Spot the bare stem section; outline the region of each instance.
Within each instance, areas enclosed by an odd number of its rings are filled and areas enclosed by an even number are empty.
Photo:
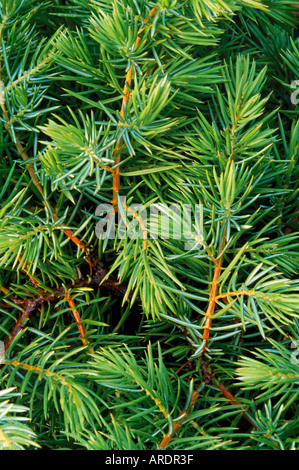
[[[204,330],[203,335],[204,347],[202,351],[202,356],[206,351],[209,339],[212,322],[212,318],[214,313],[217,300],[218,282],[221,272],[223,256],[223,251],[225,243],[226,229],[224,228],[221,240],[220,247],[220,256],[216,261],[212,283],[208,307],[206,312],[205,319]]]

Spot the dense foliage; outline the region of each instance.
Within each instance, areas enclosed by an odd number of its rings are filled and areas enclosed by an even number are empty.
[[[0,449],[146,450],[161,449],[286,450],[298,448],[299,337],[298,254],[299,59],[298,20],[290,0],[123,0],[48,0],[0,0],[0,99],[1,103],[0,142],[0,339],[3,343],[0,376]],[[158,209],[151,220],[141,215],[152,208]],[[182,222],[190,228],[180,235]],[[170,233],[164,230],[168,220]]]

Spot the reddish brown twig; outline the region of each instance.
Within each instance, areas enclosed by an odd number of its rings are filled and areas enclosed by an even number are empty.
[[[177,419],[173,425],[172,433],[168,433],[164,436],[160,444],[157,448],[157,450],[164,450],[169,444],[173,438],[174,436],[180,428],[182,424],[190,414],[191,411],[195,403],[199,396],[199,391],[195,390],[192,395],[191,399],[190,404],[187,410],[183,410],[179,415],[178,420]]]
[[[6,341],[4,347],[4,351],[8,351],[7,350],[10,346],[13,340],[22,329],[23,327],[23,323],[37,307],[39,303],[38,299],[29,299],[27,302],[26,306],[20,316],[15,326],[10,335]]]
[[[231,405],[242,405],[237,407],[237,409],[241,411],[242,416],[252,425],[255,430],[257,428],[256,427],[250,416],[249,412],[244,407],[241,402],[239,402],[229,390],[225,387],[223,383],[220,382],[219,384],[215,383],[214,384],[221,392],[224,397],[228,400]]]
[[[212,323],[212,317],[215,309],[218,286],[218,280],[220,276],[221,272],[223,256],[222,250],[223,251],[225,245],[226,229],[224,228],[221,240],[220,247],[220,256],[216,261],[212,283],[210,295],[208,308],[206,312],[203,336],[204,346],[202,352],[203,356],[206,350],[210,334],[210,331]]]
[[[77,309],[74,301],[71,295],[66,291],[65,296],[73,315],[77,324],[80,335],[83,345],[86,345],[87,343],[86,333],[79,313]]]
[[[192,364],[194,360],[195,359],[191,359],[187,361],[176,370],[175,373],[177,376],[187,365],[189,368],[189,370],[192,370]],[[171,379],[174,377],[169,378]]]
[[[246,407],[245,408],[224,385],[222,382],[218,382],[215,378],[214,371],[210,364],[209,360],[203,355],[202,357],[200,370],[202,375],[201,382],[207,385],[212,385],[219,389],[223,396],[228,400],[231,405],[237,405],[237,409],[241,412],[242,416],[249,422],[254,429],[256,429],[253,419],[250,414]],[[165,434],[160,444],[157,448],[159,450],[164,450],[170,443],[174,436],[178,431],[183,423],[189,416],[192,409],[195,403],[199,396],[199,385],[193,393],[190,404],[187,410],[182,411],[179,415],[173,426],[172,432]],[[176,372],[176,374],[179,372],[194,360],[191,359],[182,365]]]
[[[119,192],[120,188],[120,169],[119,164],[121,160],[121,150],[123,146],[123,139],[121,138],[118,143],[114,150],[113,155],[114,159],[115,167],[112,172],[113,174],[113,187],[112,185],[113,193],[112,204],[116,212],[117,200],[117,196]],[[125,116],[125,108],[128,104],[131,94],[130,90],[131,90],[133,70],[132,63],[125,77],[125,85],[123,91],[123,96],[121,109],[119,114],[123,120]],[[150,19],[155,16],[155,15],[159,7],[153,7],[150,11],[147,17],[144,21],[144,26],[139,29],[135,43],[133,49],[137,49],[142,39],[141,35]]]
[[[77,322],[80,333],[81,339],[85,338],[85,332],[79,314],[77,314],[72,299],[66,296],[65,291],[69,292],[73,289],[77,289],[83,287],[102,288],[108,292],[123,298],[127,290],[127,286],[124,284],[119,284],[116,278],[110,276],[103,280],[107,276],[108,270],[99,262],[93,261],[94,271],[93,276],[86,276],[76,280],[73,284],[68,285],[64,287],[58,287],[50,291],[45,291],[39,290],[39,295],[29,298],[17,298],[12,296],[8,299],[17,306],[20,306],[23,310],[15,326],[6,342],[4,348],[6,352],[13,340],[23,327],[24,320],[28,318],[36,309],[47,303],[52,303],[57,301],[62,297],[66,297],[67,302],[68,301]],[[11,303],[1,302],[1,308],[11,308]],[[138,295],[135,300],[138,306],[141,302],[140,297]],[[132,298],[133,293],[129,293],[128,299]]]
[[[205,357],[204,357],[201,364],[202,380],[205,384],[211,384],[219,389],[224,397],[228,400],[231,405],[238,405],[237,409],[241,411],[242,416],[255,428],[253,421],[251,420],[249,412],[244,407],[224,385],[222,382],[218,382],[215,378],[214,371],[210,364],[209,360]]]

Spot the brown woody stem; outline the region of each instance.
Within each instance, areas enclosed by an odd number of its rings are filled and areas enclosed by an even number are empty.
[[[116,167],[112,170],[113,176],[113,187],[112,185],[113,193],[112,204],[116,212],[117,200],[117,196],[119,192],[120,188],[120,169],[119,164],[121,160],[121,152],[123,145],[123,139],[120,139],[113,153],[114,160]],[[132,82],[133,68],[132,63],[125,77],[125,85],[123,91],[123,96],[121,109],[119,114],[123,120],[125,116],[124,110],[128,103],[130,99],[130,91]],[[135,43],[133,49],[137,49],[142,39],[141,35],[150,19],[155,16],[155,15],[159,7],[153,7],[150,11],[147,17],[144,21],[144,26],[139,29]]]
[[[212,283],[212,285],[209,299],[209,303],[208,308],[205,315],[205,320],[203,336],[204,346],[202,352],[203,355],[207,348],[208,341],[209,339],[211,326],[212,322],[212,317],[215,309],[217,298],[218,282],[221,272],[223,255],[222,253],[216,261]],[[221,254],[224,248],[226,233],[226,229],[224,228],[221,240],[220,247],[220,252]]]
[[[181,425],[184,421],[189,415],[195,403],[199,396],[199,391],[195,390],[192,395],[190,404],[187,410],[181,412],[178,418],[179,419],[175,421],[171,434],[165,434],[160,444],[157,448],[157,450],[164,450],[169,444],[179,429],[180,429]]]
[[[248,412],[245,412],[241,402],[239,402],[229,390],[220,382],[219,384],[214,384],[221,392],[224,397],[228,400],[231,405],[242,405],[237,407],[241,412],[242,416],[252,425],[255,430],[257,428],[256,427],[251,418]]]
[[[120,297],[124,297],[128,287],[124,284],[118,284],[117,279],[112,276],[110,276],[104,280],[107,275],[107,270],[101,263],[94,261],[94,273],[91,277],[87,276],[76,280],[73,284],[62,287],[58,287],[50,292],[39,290],[40,294],[30,298],[22,298],[10,297],[10,301],[16,305],[22,307],[23,311],[20,316],[16,324],[4,346],[5,351],[7,350],[15,337],[23,327],[23,323],[25,319],[29,318],[30,314],[43,305],[42,304],[55,302],[64,296],[67,300],[77,322],[80,333],[81,339],[85,338],[85,332],[79,314],[76,309],[74,302],[70,295],[65,293],[73,289],[84,287],[96,288],[100,287],[108,292]],[[10,303],[1,302],[0,305],[1,308],[12,308]],[[136,299],[137,304],[140,304],[140,298],[138,295]],[[132,294],[128,296],[131,298]]]
[[[22,329],[24,320],[28,319],[31,313],[36,309],[39,302],[35,299],[29,299],[26,306],[20,316],[14,328],[11,333],[11,334],[6,341],[4,347],[4,351],[7,351],[13,340]]]
[[[74,317],[77,324],[81,339],[84,346],[87,344],[86,333],[79,313],[77,309],[74,301],[71,295],[67,292],[66,291],[65,296],[65,297],[68,303]]]

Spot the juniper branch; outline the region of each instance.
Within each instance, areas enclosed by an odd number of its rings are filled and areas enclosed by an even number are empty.
[[[86,343],[85,332],[79,315],[77,311],[74,307],[74,303],[72,298],[67,292],[77,289],[88,287],[96,289],[101,288],[113,295],[123,298],[127,292],[127,286],[124,284],[119,284],[116,278],[111,275],[107,277],[108,269],[104,267],[103,263],[93,259],[94,271],[92,275],[82,276],[73,283],[66,286],[58,287],[52,290],[46,291],[39,289],[39,295],[35,295],[28,298],[18,298],[11,295],[8,297],[10,301],[17,306],[21,307],[23,310],[15,326],[5,344],[5,351],[8,349],[16,335],[21,331],[24,320],[28,319],[33,312],[44,304],[49,303],[54,303],[64,297],[68,301],[77,322],[81,338],[84,344]],[[4,301],[0,304],[1,308],[11,308],[11,305]],[[139,296],[135,299],[136,305],[140,304],[140,299]],[[129,300],[133,295],[132,291],[128,296]]]
[[[113,155],[115,163],[115,167],[113,170],[113,194],[112,203],[113,207],[116,207],[118,203],[117,196],[119,192],[120,188],[120,168],[121,154],[122,148],[124,144],[122,137],[113,151]],[[131,64],[125,78],[125,85],[123,91],[123,96],[121,109],[119,114],[122,119],[126,118],[125,117],[125,109],[130,99],[131,90],[132,82],[133,68],[133,64]],[[141,41],[142,37],[141,35],[145,29],[147,24],[151,18],[155,16],[156,12],[158,11],[158,7],[153,7],[144,21],[144,25],[139,29],[135,43],[133,49],[137,49]]]

